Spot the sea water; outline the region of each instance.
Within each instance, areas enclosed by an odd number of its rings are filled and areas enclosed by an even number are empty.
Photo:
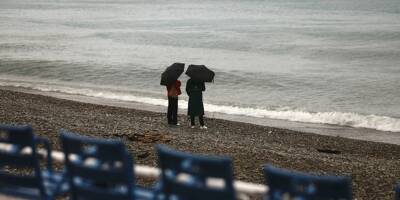
[[[165,86],[160,86],[160,75],[167,66],[175,62],[183,62],[187,64],[203,64],[214,70],[216,74],[214,83],[207,83],[204,95],[205,107],[207,112],[310,123],[318,123],[367,128],[384,131],[400,132],[400,0],[236,0],[167,0],[0,0],[0,85],[27,88],[43,91],[55,92],[163,106],[167,105]],[[185,91],[181,97],[180,107],[187,108],[187,96]],[[181,77],[184,89],[187,77],[184,73]]]

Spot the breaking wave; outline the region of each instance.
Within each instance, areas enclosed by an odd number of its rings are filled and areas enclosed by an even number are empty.
[[[355,127],[360,128],[368,128],[383,131],[400,132],[400,119],[386,116],[370,115],[364,115],[356,113],[344,112],[309,112],[295,109],[291,110],[286,109],[282,110],[277,109],[275,110],[256,108],[224,105],[207,104],[206,102],[205,107],[206,112],[224,113],[223,114],[247,116],[261,118],[267,118],[284,120],[309,123],[317,123]],[[98,89],[86,88],[75,88],[67,86],[41,84],[35,83],[23,82],[1,81],[0,86],[5,86],[20,87],[42,91],[49,92],[55,92],[78,95],[93,97],[99,98],[141,103],[159,106],[167,106],[167,100],[162,98],[145,97],[129,93],[110,91],[103,91]],[[187,100],[180,100],[179,104],[180,108],[187,109]]]

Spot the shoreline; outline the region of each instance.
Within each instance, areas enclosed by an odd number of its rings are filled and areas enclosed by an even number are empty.
[[[367,128],[358,128],[354,127],[316,123],[309,123],[275,119],[267,118],[261,118],[238,115],[232,115],[220,113],[206,112],[206,117],[231,121],[247,123],[258,125],[283,129],[287,129],[292,131],[303,132],[321,135],[340,137],[359,140],[377,142],[400,145],[400,132],[381,131]],[[86,96],[54,92],[41,91],[22,87],[4,86],[0,86],[0,90],[8,90],[52,97],[62,99],[94,104],[99,105],[112,106],[162,113],[166,113],[167,107],[159,106],[136,102],[108,99]],[[179,114],[181,117],[185,117],[186,109],[179,109]]]
[[[180,116],[182,126],[178,128],[172,128],[167,125],[164,113],[129,108],[95,104],[57,98],[42,95],[6,90],[0,90],[0,122],[10,124],[31,124],[38,134],[49,137],[55,149],[60,149],[58,138],[58,133],[61,128],[82,134],[105,138],[120,138],[124,140],[129,150],[133,153],[136,163],[155,166],[157,162],[154,146],[156,144],[165,144],[173,148],[184,151],[205,154],[230,156],[234,162],[235,179],[258,183],[265,183],[261,168],[266,164],[271,164],[278,167],[320,174],[341,175],[351,176],[353,183],[353,189],[354,197],[358,199],[393,199],[394,187],[400,178],[400,146],[391,144],[357,140],[334,136],[327,136],[272,127],[212,118],[206,118],[206,123],[210,128],[205,131],[198,129],[191,129],[183,125],[187,122],[186,116]],[[329,153],[325,150],[333,150],[337,153]]]

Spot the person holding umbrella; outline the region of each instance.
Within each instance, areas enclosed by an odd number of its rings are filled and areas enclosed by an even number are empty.
[[[169,126],[170,125],[179,126],[178,120],[177,115],[178,117],[178,97],[181,93],[180,87],[182,83],[178,80],[179,76],[183,73],[184,69],[184,63],[175,63],[170,66],[162,73],[161,78],[161,85],[165,85],[167,90],[168,102],[167,118]]]
[[[186,91],[189,97],[188,106],[188,114],[190,117],[191,128],[195,128],[195,117],[198,116],[200,124],[200,129],[207,129],[204,123],[204,113],[203,96],[202,94],[205,90],[205,86],[204,82],[212,82],[214,77],[214,72],[209,69],[203,65],[190,65],[185,73],[191,78],[187,82],[186,87]]]
[[[166,85],[167,90],[168,102],[168,109],[167,114],[168,124],[173,125],[179,126],[180,125],[178,122],[177,116],[178,112],[178,97],[181,93],[180,86],[181,86],[181,82],[178,80],[175,81],[167,86]]]

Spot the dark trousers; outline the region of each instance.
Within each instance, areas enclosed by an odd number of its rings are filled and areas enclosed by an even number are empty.
[[[168,113],[167,111],[168,124],[171,124],[176,125],[178,121],[177,119],[178,107],[178,98],[174,97],[168,97]]]
[[[199,120],[201,126],[204,126],[204,120],[203,115],[200,115],[198,116]],[[190,116],[191,126],[195,126],[195,116],[193,115]]]

